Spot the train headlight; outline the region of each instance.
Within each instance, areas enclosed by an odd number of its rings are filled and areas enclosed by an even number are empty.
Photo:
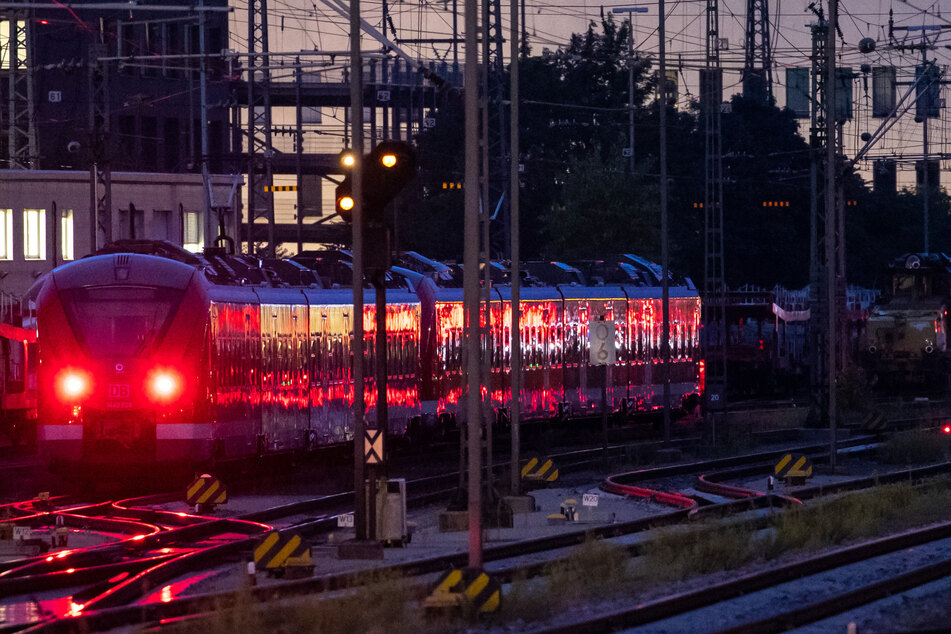
[[[155,370],[148,378],[147,385],[149,393],[154,400],[161,401],[167,401],[173,399],[179,395],[182,389],[182,381],[180,376],[176,372],[168,370]]]
[[[71,402],[79,400],[91,394],[92,382],[89,374],[80,370],[70,369],[63,371],[59,376],[57,380],[58,393],[62,400]]]

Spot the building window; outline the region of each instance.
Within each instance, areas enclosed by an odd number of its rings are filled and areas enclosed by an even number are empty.
[[[130,209],[119,209],[118,230],[119,239],[141,239],[145,237],[144,226],[144,210],[136,209],[134,205],[130,203]]]
[[[170,230],[170,226],[171,210],[153,210],[153,211],[153,216],[151,234],[152,239],[159,240],[168,240],[172,239],[172,234]]]
[[[25,209],[23,213],[24,235],[24,258],[27,260],[46,260],[46,239],[45,210],[41,209]]]
[[[73,209],[63,209],[60,213],[60,232],[61,238],[60,242],[61,256],[63,261],[75,259],[74,250],[74,238]]]
[[[13,209],[0,209],[0,260],[13,260],[13,234],[12,229]]]
[[[187,250],[196,253],[201,252],[201,230],[200,213],[185,211],[183,219],[183,247]]]

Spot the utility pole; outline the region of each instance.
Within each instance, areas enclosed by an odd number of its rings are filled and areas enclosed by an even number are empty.
[[[659,20],[658,33],[660,42],[659,49],[659,78],[660,92],[659,115],[660,203],[661,218],[662,300],[663,327],[662,340],[663,376],[664,438],[666,443],[671,440],[671,422],[670,413],[671,397],[670,374],[670,317],[669,294],[668,203],[666,127],[667,93],[666,60],[665,0],[659,0]]]
[[[466,373],[467,379],[466,414],[468,433],[469,476],[468,483],[469,567],[482,567],[481,462],[481,401],[480,370],[479,287],[478,253],[479,237],[478,229],[480,189],[479,170],[479,75],[477,10],[479,0],[465,0],[464,9],[465,50],[464,73],[465,144],[464,231],[464,303],[466,318]]]
[[[634,112],[635,108],[634,99],[634,40],[633,13],[647,13],[648,7],[621,7],[612,9],[612,13],[618,14],[625,13],[629,14],[627,19],[629,31],[628,50],[628,95],[629,99],[628,110],[628,128],[629,144],[627,150],[629,160],[628,165],[629,172],[633,173],[635,168],[634,121]]]
[[[361,37],[360,0],[350,0],[350,94],[351,148],[355,162],[351,169],[353,206],[352,211],[353,281],[353,316],[352,373],[354,385],[354,401],[353,405],[354,427],[353,451],[354,463],[355,525],[357,540],[366,540],[369,536],[367,517],[367,499],[365,477],[364,439],[366,434],[365,407],[364,354],[364,297],[363,293],[364,263],[363,233],[364,215],[363,167],[364,157],[362,61],[360,45]]]
[[[510,254],[511,258],[510,285],[511,319],[511,385],[510,424],[511,428],[510,493],[515,496],[520,494],[520,406],[522,365],[521,360],[520,313],[520,264],[519,207],[520,195],[519,172],[519,48],[520,44],[519,29],[519,5],[513,0],[510,3],[510,130],[510,172],[509,176],[510,188]]]
[[[837,409],[836,386],[837,372],[838,306],[836,301],[838,276],[837,271],[837,247],[839,243],[836,218],[837,183],[836,156],[836,125],[835,106],[837,89],[835,83],[835,40],[837,28],[838,0],[829,0],[829,23],[826,35],[826,66],[824,70],[826,87],[825,116],[826,135],[825,234],[825,252],[827,316],[827,370],[828,414],[830,437],[830,467],[834,471],[836,467],[837,449]]]
[[[199,0],[198,20],[199,24],[199,50],[200,54],[199,65],[200,121],[200,134],[201,152],[200,163],[203,193],[202,197],[203,205],[203,216],[205,227],[203,239],[205,245],[214,244],[211,228],[215,225],[212,218],[212,189],[208,162],[209,154],[208,117],[207,78],[206,40],[206,13],[204,9],[204,0]],[[132,212],[130,208],[130,222],[132,222]]]

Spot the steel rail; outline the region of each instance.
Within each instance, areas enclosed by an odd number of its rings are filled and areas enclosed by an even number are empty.
[[[917,568],[902,574],[852,590],[806,606],[735,627],[719,630],[716,634],[753,634],[782,632],[816,622],[842,613],[846,611],[914,588],[951,575],[951,559],[946,559],[937,563]]]
[[[579,631],[592,632],[608,632],[639,626],[692,611],[790,581],[899,550],[951,537],[951,521],[940,524],[862,543],[761,572],[745,575],[737,579],[706,586],[700,589],[673,595],[639,605],[633,608],[616,611],[590,619],[578,620],[555,626],[538,628],[532,631],[550,634],[574,634]],[[785,628],[775,628],[759,631],[780,631]],[[739,626],[736,631],[748,631],[745,626]],[[951,562],[941,562],[947,566],[951,566]]]

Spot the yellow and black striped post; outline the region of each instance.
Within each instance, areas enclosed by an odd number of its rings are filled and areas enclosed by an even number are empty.
[[[433,591],[424,601],[424,607],[427,612],[456,613],[467,613],[479,616],[497,611],[501,604],[501,584],[482,569],[467,567],[446,572],[437,583]]]
[[[805,455],[791,454],[785,454],[779,461],[774,468],[774,472],[777,478],[782,478],[788,480],[794,480],[803,481],[807,478],[812,476],[813,468],[811,461]]]
[[[528,462],[522,467],[521,476],[523,483],[531,487],[546,486],[558,480],[559,472],[557,467],[551,459],[539,456],[534,456],[529,458]]]
[[[297,533],[282,533],[276,530],[268,533],[259,544],[255,547],[253,555],[256,568],[265,570],[270,574],[277,576],[283,575],[285,569],[296,568],[313,569],[310,545]]]
[[[206,511],[213,511],[215,505],[223,504],[227,503],[227,490],[223,482],[211,475],[207,474],[203,474],[195,479],[186,489],[186,503]]]

